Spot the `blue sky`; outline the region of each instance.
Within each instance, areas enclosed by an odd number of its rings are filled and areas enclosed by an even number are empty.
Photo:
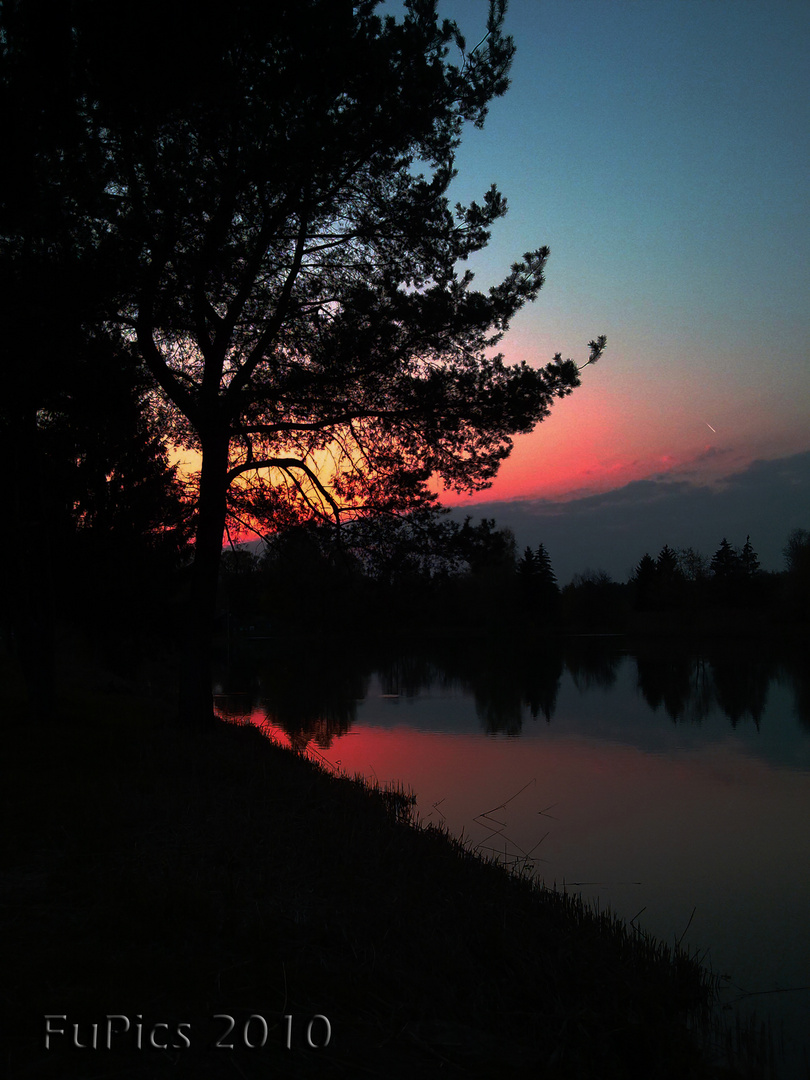
[[[792,461],[791,499],[766,516],[770,531],[810,525],[807,469],[799,481],[796,462],[810,443],[810,3],[782,0],[510,0],[506,22],[518,45],[510,91],[493,105],[484,131],[469,130],[457,158],[456,198],[467,202],[495,182],[508,199],[509,215],[494,228],[491,244],[471,263],[482,286],[500,279],[523,252],[547,243],[551,249],[546,284],[535,304],[521,312],[501,347],[508,359],[544,364],[558,351],[584,361],[589,338],[607,333],[609,350],[599,365],[584,372],[584,385],[529,436],[521,437],[491,490],[464,504],[473,514],[485,509],[505,525],[523,519],[532,500],[569,504],[572,527],[594,498],[638,483],[679,485],[682,495],[672,515],[720,514],[726,503],[705,497],[744,483],[754,463]],[[440,12],[457,20],[472,45],[486,21],[487,0],[439,0]],[[638,559],[616,535],[612,551],[594,551],[590,566]],[[710,535],[733,531],[719,519],[706,523]]]

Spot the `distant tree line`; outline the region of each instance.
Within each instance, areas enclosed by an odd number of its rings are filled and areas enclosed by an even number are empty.
[[[219,610],[231,633],[261,625],[265,632],[326,633],[347,632],[379,634],[430,632],[440,635],[473,632],[497,636],[523,633],[600,632],[685,628],[699,620],[720,629],[758,623],[761,619],[798,625],[810,623],[810,532],[795,529],[785,547],[786,570],[777,574],[764,571],[749,535],[738,549],[724,537],[710,559],[693,548],[676,549],[665,544],[656,557],[645,552],[626,582],[616,582],[603,570],[586,569],[560,589],[549,553],[542,542],[518,552],[513,534],[490,518],[455,522],[433,507],[408,516],[364,520],[339,530],[312,522],[268,537],[260,554],[237,548],[224,555]]]
[[[512,534],[487,517],[475,525],[470,517],[462,524],[447,519],[442,511],[428,508],[403,517],[389,516],[358,521],[338,529],[311,521],[268,537],[261,555],[239,549],[224,553],[220,595],[220,617],[239,627],[258,615],[275,631],[332,636],[343,630],[374,634],[408,632],[427,628],[451,632],[462,626],[498,626],[517,595],[515,543]]]

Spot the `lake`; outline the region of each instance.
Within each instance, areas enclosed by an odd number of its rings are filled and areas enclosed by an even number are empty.
[[[679,940],[717,974],[728,975],[722,999],[770,1020],[776,1044],[785,1043],[779,1076],[809,1076],[803,1039],[810,1014],[810,685],[806,649],[723,642],[630,641],[619,637],[586,637],[534,644],[443,643],[369,655],[365,646],[249,644],[217,688],[221,715],[251,718],[273,737],[320,760],[326,767],[407,787],[416,795],[420,821],[441,823],[479,849],[512,864],[529,865],[544,884],[576,892],[669,943]]]

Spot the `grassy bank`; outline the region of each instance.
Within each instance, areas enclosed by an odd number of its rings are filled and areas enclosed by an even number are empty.
[[[145,704],[110,688],[84,715],[38,729],[20,720],[5,727],[7,832],[1,882],[6,931],[2,946],[6,1074],[11,1077],[332,1077],[702,1077],[732,1075],[711,1061],[687,1030],[686,1016],[699,1016],[712,997],[708,981],[696,964],[557,894],[543,891],[482,861],[439,831],[418,830],[407,822],[407,800],[329,775],[301,757],[272,745],[255,729],[223,725],[209,736],[193,739],[148,721]],[[45,1014],[67,1017],[53,1022],[50,1050],[45,1048]],[[114,1021],[107,1051],[106,1016],[127,1017]]]

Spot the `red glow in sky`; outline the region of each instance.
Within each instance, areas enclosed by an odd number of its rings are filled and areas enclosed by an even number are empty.
[[[583,364],[589,339],[604,332],[609,342],[603,361],[583,373],[583,384],[532,435],[521,437],[491,490],[474,501],[566,497],[673,472],[702,481],[719,479],[757,459],[770,460],[810,450],[810,308],[807,304],[810,179],[810,72],[805,59],[810,40],[810,9],[803,3],[684,6],[679,0],[587,2],[512,0],[507,19],[517,47],[508,94],[493,104],[484,131],[468,131],[456,158],[458,199],[476,198],[494,181],[509,201],[509,214],[494,230],[488,249],[470,263],[480,287],[496,283],[525,249],[543,243],[551,248],[545,284],[534,304],[522,311],[499,347],[507,359],[542,366],[558,351]],[[440,8],[471,34],[487,5],[467,0],[442,0]]]

